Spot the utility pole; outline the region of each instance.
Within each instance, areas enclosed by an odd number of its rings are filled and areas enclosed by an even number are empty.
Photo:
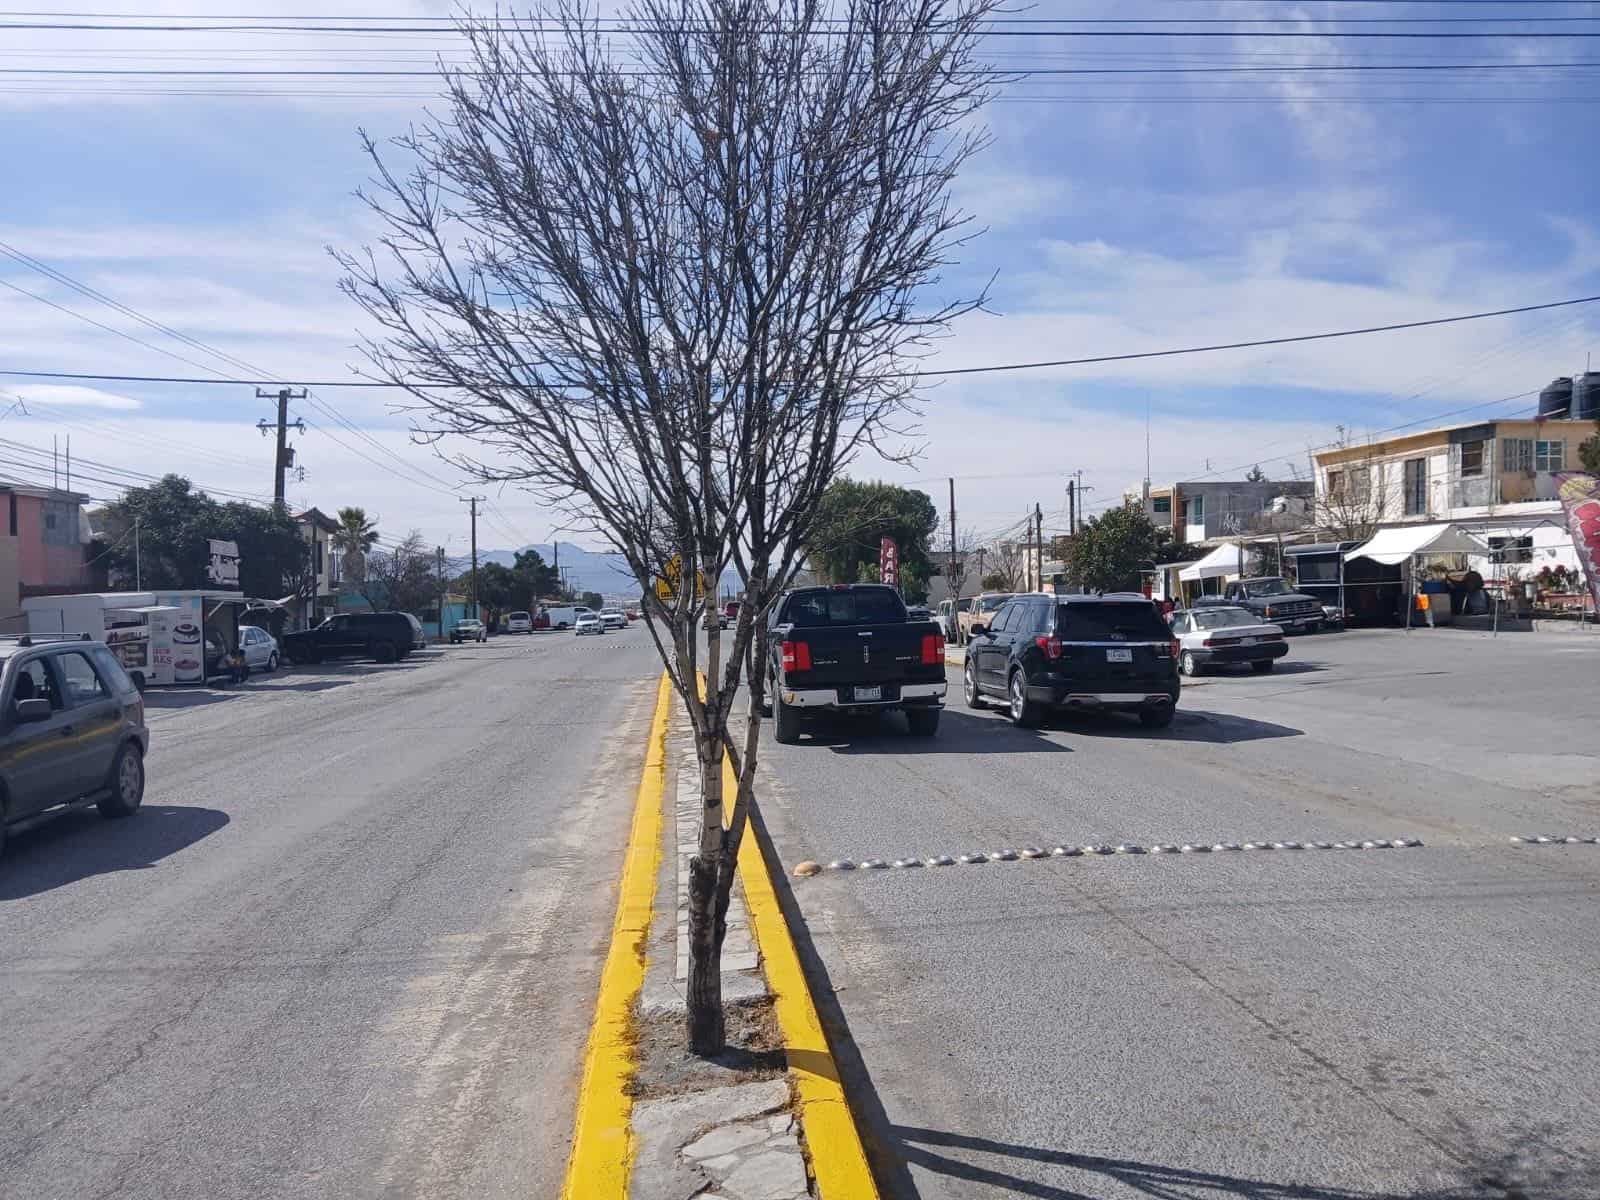
[[[957,543],[954,478],[950,477],[949,484],[950,557],[946,572],[947,582],[955,585],[957,581],[955,573],[956,569]],[[959,600],[959,586],[952,586],[950,598],[953,601]]]
[[[135,561],[136,578],[135,585],[135,591],[142,591],[142,571],[140,537],[140,520],[137,516],[134,521]]]
[[[471,518],[471,580],[470,584],[471,606],[470,616],[474,619],[479,619],[478,566],[477,535],[476,537],[477,503],[486,502],[486,497],[473,497],[460,498],[460,502],[469,503]]]
[[[1077,531],[1076,486],[1074,479],[1069,478],[1066,486],[1069,512],[1069,535],[1075,536]]]
[[[439,639],[443,640],[445,636],[445,628],[444,624],[447,595],[445,559],[445,551],[443,546],[436,546],[436,558],[439,592],[438,625]]]
[[[1036,544],[1037,557],[1036,562],[1037,590],[1041,592],[1045,590],[1044,586],[1043,557],[1044,549],[1042,519],[1042,506],[1036,502],[1035,509]]]
[[[281,508],[285,502],[285,473],[293,458],[293,452],[287,447],[288,415],[289,400],[304,400],[308,396],[305,389],[294,390],[286,387],[275,392],[257,387],[256,399],[277,399],[274,504]],[[274,430],[274,424],[264,418],[257,422],[257,429],[265,436]],[[303,420],[297,419],[292,425],[302,435],[306,432]]]

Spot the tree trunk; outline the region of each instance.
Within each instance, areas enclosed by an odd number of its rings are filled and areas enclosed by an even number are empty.
[[[721,876],[727,868],[722,813],[724,748],[719,736],[705,733],[696,739],[702,787],[700,852],[690,862],[689,889],[689,941],[690,963],[687,994],[687,1024],[691,1052],[706,1058],[721,1053],[725,1047],[725,1029],[722,1009],[720,952],[725,932],[726,904],[718,904]],[[708,676],[708,699],[715,701]]]

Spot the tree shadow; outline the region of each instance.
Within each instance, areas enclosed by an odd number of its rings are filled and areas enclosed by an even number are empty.
[[[228,825],[229,815],[219,810],[191,806],[145,805],[130,818],[106,820],[92,809],[74,808],[45,819],[33,828],[11,835],[0,867],[0,902],[44,893],[99,874],[148,869]]]
[[[1019,727],[965,710],[948,707],[943,710],[937,735],[930,737],[910,736],[905,714],[899,712],[881,713],[859,718],[832,715],[811,718],[804,727],[809,744],[827,747],[836,754],[915,756],[937,754],[1071,753],[1071,748],[1046,738],[1039,730]]]
[[[147,690],[143,695],[143,703],[147,709],[160,710],[193,708],[235,699],[242,693],[237,689],[216,689],[208,687],[177,686],[172,690]]]
[[[945,1131],[897,1125],[890,1130],[907,1161],[930,1171],[1009,1194],[1048,1200],[1091,1200],[1102,1193],[1093,1183],[1072,1187],[1017,1175],[1017,1162],[1070,1169],[1118,1184],[1137,1194],[1167,1200],[1216,1200],[1219,1196],[1253,1200],[1572,1200],[1579,1196],[1592,1196],[1600,1175],[1593,1166],[1529,1168],[1527,1146],[1496,1156],[1470,1151],[1456,1171],[1460,1181],[1422,1190],[1355,1190],[1308,1183],[1282,1182],[1006,1142]],[[1547,1160],[1553,1153],[1547,1144],[1535,1147],[1535,1156]],[[965,1159],[938,1152],[945,1149],[969,1152]],[[997,1161],[983,1163],[971,1161],[977,1155],[993,1155]]]

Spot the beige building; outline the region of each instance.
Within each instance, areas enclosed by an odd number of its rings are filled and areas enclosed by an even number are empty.
[[[1503,420],[1447,427],[1324,451],[1315,455],[1316,523],[1337,538],[1363,538],[1374,529],[1413,524],[1452,522],[1489,543],[1496,556],[1469,564],[1489,578],[1498,578],[1505,567],[1578,566],[1557,497],[1555,474],[1581,468],[1577,447],[1597,430],[1595,421],[1554,418]]]

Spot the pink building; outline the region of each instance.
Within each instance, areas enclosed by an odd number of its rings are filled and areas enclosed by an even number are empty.
[[[91,536],[82,510],[89,496],[59,489],[0,483],[0,630],[17,631],[26,627],[19,603],[26,596],[72,593],[86,590],[93,582],[85,550]]]

